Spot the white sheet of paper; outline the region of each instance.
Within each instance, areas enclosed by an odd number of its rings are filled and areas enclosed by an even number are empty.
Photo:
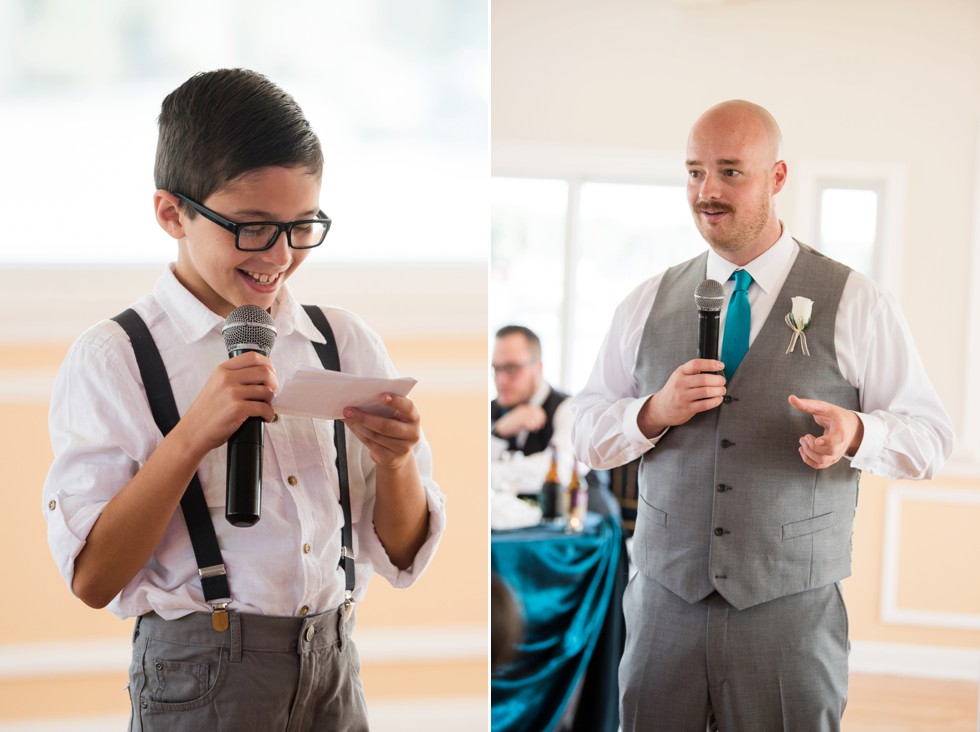
[[[391,416],[396,412],[382,402],[382,393],[391,393],[406,396],[418,381],[414,378],[406,377],[394,379],[361,376],[303,366],[284,382],[272,403],[277,413],[323,419],[343,419],[343,408],[350,406],[371,413]]]

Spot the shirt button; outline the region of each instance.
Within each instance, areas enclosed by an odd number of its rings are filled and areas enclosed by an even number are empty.
[[[53,510],[55,509],[57,504],[55,500],[51,500],[50,502],[49,500],[48,506],[49,510]]]
[[[295,486],[298,484],[298,480],[296,476],[292,475],[288,476],[287,481],[290,486]]]
[[[725,533],[724,529],[720,527],[716,527],[714,530],[714,535],[719,537],[723,535]]]
[[[309,612],[309,608],[306,604],[300,608],[299,613],[302,616],[306,616]]]
[[[274,423],[278,422],[279,418],[279,415],[275,413],[271,421],[273,423]]]
[[[311,551],[311,546],[308,542],[303,545],[303,553],[308,555]]]

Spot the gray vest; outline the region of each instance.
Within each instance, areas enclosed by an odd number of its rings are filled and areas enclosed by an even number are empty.
[[[723,405],[672,429],[644,456],[639,473],[640,497],[633,552],[638,569],[690,603],[699,601],[715,590],[738,609],[838,581],[850,574],[851,539],[860,473],[844,459],[828,469],[814,470],[801,461],[798,440],[804,433],[823,434],[810,415],[792,409],[788,395],[824,400],[849,410],[859,410],[858,392],[839,372],[834,336],[837,308],[850,269],[800,244],[800,251],[769,316],[731,380]],[[697,312],[692,298],[696,287],[706,276],[706,254],[666,271],[643,332],[634,373],[641,395],[657,392],[680,364],[697,356]],[[786,355],[792,332],[784,321],[795,295],[814,300],[811,323],[805,332],[811,356],[803,355],[800,345]]]

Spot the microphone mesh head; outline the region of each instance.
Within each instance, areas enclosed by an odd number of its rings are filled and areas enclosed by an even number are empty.
[[[229,353],[240,350],[253,350],[261,352],[266,356],[270,354],[276,338],[277,333],[273,319],[266,311],[256,305],[245,305],[235,309],[227,316],[222,332]]]
[[[720,311],[724,301],[724,289],[722,284],[712,279],[706,279],[697,286],[694,294],[697,308],[700,311]]]

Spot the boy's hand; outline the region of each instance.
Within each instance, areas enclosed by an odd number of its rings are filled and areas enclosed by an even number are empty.
[[[374,462],[383,467],[398,468],[408,460],[414,460],[412,449],[420,438],[420,415],[418,409],[409,398],[387,393],[382,398],[384,403],[397,411],[394,417],[387,417],[368,413],[353,407],[348,407],[344,409],[345,424],[368,449]]]
[[[279,386],[271,361],[260,353],[248,352],[225,361],[215,368],[206,384],[178,425],[186,425],[188,435],[194,435],[194,440],[206,452],[225,444],[230,436],[241,426],[248,417],[258,417],[268,422],[275,416],[271,401]]]

